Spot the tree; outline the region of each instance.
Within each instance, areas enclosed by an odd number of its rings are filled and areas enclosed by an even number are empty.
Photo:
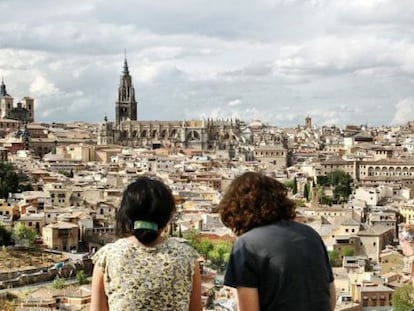
[[[1,224],[0,225],[0,245],[10,245],[11,243],[11,237],[12,235],[10,231],[5,227]]]
[[[393,293],[392,300],[393,310],[396,311],[409,311],[413,310],[414,306],[413,293],[413,288],[412,284],[409,284],[396,289]]]
[[[342,202],[347,201],[348,198],[352,191],[351,185],[352,179],[350,175],[341,170],[336,170],[332,172],[327,174],[328,185],[333,187],[333,198],[334,202],[338,203]]]
[[[353,256],[355,255],[355,251],[354,248],[353,248],[349,246],[346,246],[342,248],[341,253],[342,256]]]
[[[332,197],[327,197],[323,194],[320,195],[320,204],[328,204],[329,200],[331,205],[333,203],[339,203],[347,201],[349,196],[352,192],[352,186],[351,188],[352,179],[350,175],[341,170],[336,170],[329,173],[325,176],[318,176],[317,179],[319,185],[323,190],[325,186],[326,187],[330,187],[332,189],[333,195]]]
[[[15,238],[23,244],[23,245],[31,247],[33,246],[36,239],[37,239],[38,235],[36,231],[28,227],[23,223],[18,223],[14,228],[14,234]]]
[[[193,248],[197,250],[199,247],[201,240],[199,232],[196,230],[190,230],[188,231],[187,231],[184,237]]]
[[[18,191],[18,178],[16,173],[12,171],[6,171],[0,178],[0,197],[3,198],[7,199],[9,197],[9,193],[14,193]]]
[[[295,194],[298,192],[297,184],[297,180],[296,177],[294,177],[293,182],[293,186],[292,193]]]
[[[214,245],[213,244],[210,240],[206,239],[201,239],[198,245],[198,247],[197,251],[201,254],[207,259],[209,255],[210,252],[214,249]]]
[[[4,162],[0,162],[0,198],[5,198],[6,200],[9,196],[9,193],[14,193],[22,191],[19,179],[23,179],[23,183],[26,185],[22,188],[28,187],[27,180],[27,176],[22,174],[18,175],[15,171],[15,168],[10,163]],[[31,186],[30,184],[30,188],[32,188]]]
[[[221,269],[223,264],[228,261],[231,251],[232,247],[232,243],[225,240],[214,240],[213,243],[214,247],[212,251],[209,254],[210,257],[214,265],[215,265],[220,269]]]
[[[308,200],[309,202],[309,188],[308,183],[305,183],[304,188],[304,193],[303,195],[307,202]]]
[[[284,182],[284,184],[285,186],[293,191],[293,182],[294,184],[293,180],[288,180]]]
[[[224,263],[228,261],[232,247],[232,243],[226,240],[222,239],[211,239],[203,237],[195,230],[192,230],[186,233],[186,238],[189,244],[194,248],[201,254],[210,259],[214,265],[220,268]]]
[[[328,251],[328,255],[330,263],[333,267],[336,267],[341,266],[341,260],[339,252],[336,250],[331,250],[333,251]]]
[[[18,192],[33,191],[33,187],[31,183],[20,183],[19,185]]]

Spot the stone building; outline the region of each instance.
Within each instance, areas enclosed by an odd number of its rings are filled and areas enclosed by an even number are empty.
[[[64,251],[76,250],[78,246],[79,236],[79,226],[76,224],[65,222],[56,222],[43,227],[42,237],[44,242],[49,249]]]
[[[26,96],[19,102],[15,106],[14,102],[14,98],[7,93],[6,86],[3,79],[0,86],[0,119],[9,119],[18,120],[24,122],[34,122],[34,99],[30,97]]]
[[[320,164],[320,169],[315,173],[318,175],[325,175],[336,170],[341,170],[350,175],[355,180],[360,182],[361,184],[375,186],[382,184],[388,184],[397,183],[409,187],[414,187],[414,162],[410,159],[401,159],[370,161],[349,160],[345,160],[338,158],[322,161]]]
[[[44,188],[45,192],[49,194],[50,196],[52,205],[56,207],[68,207],[71,205],[70,198],[72,193],[72,189],[71,186],[63,184],[64,183],[47,183]]]
[[[100,124],[98,132],[98,145],[104,145],[116,143],[126,146],[141,147],[148,147],[152,149],[157,149],[162,147],[171,148],[179,148],[205,150],[228,150],[240,141],[241,127],[242,122],[238,120],[215,120],[211,119],[203,120],[169,121],[138,121],[138,110],[132,78],[129,72],[127,60],[125,58],[123,71],[118,89],[118,96],[115,106],[115,123],[109,122],[105,116],[104,121]]]
[[[278,169],[285,170],[287,166],[288,154],[288,150],[280,144],[276,145],[271,145],[259,146],[254,148],[254,159],[262,163],[266,163],[272,167]]]

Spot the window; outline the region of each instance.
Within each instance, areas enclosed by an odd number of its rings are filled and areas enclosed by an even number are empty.
[[[368,306],[368,297],[367,296],[363,296],[363,306]]]

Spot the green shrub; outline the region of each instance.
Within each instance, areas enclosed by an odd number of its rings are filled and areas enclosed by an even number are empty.
[[[395,311],[410,311],[414,309],[414,295],[412,283],[407,285],[403,286],[395,290],[392,297],[392,303],[394,310]]]
[[[57,289],[61,289],[65,287],[65,279],[61,278],[57,276],[54,280],[53,283],[53,288]]]

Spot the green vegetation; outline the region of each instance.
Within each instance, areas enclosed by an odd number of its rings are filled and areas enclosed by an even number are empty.
[[[54,279],[54,280],[52,285],[54,289],[61,289],[65,287],[65,279],[58,276]]]
[[[23,223],[18,223],[14,228],[13,232],[16,240],[22,244],[22,245],[30,247],[34,247],[35,241],[38,237],[38,233],[35,230],[28,227]]]
[[[226,262],[228,261],[232,247],[232,243],[226,240],[222,239],[211,239],[201,236],[196,230],[192,230],[186,234],[186,238],[191,246],[195,248],[206,260],[211,260],[212,264],[215,268],[222,269]]]
[[[293,182],[293,187],[292,191],[294,195],[295,194],[298,192],[297,184],[297,181],[296,177],[294,177]]]
[[[4,246],[5,245],[10,245],[11,243],[11,239],[12,233],[5,227],[1,224],[0,225],[0,245]]]
[[[414,309],[413,287],[411,283],[407,285],[403,286],[395,290],[393,294],[392,299],[393,310],[396,311],[410,311]]]
[[[340,267],[342,264],[341,258],[339,252],[336,250],[331,250],[333,251],[328,251],[328,255],[330,263],[332,267]]]
[[[306,205],[305,200],[301,199],[294,199],[294,200],[296,207],[305,207]]]
[[[307,202],[308,201],[310,200],[309,186],[307,182],[304,186],[304,191],[303,195]]]
[[[350,175],[341,170],[336,170],[330,173],[325,176],[318,176],[318,184],[320,187],[320,203],[330,205],[333,203],[338,204],[338,203],[347,202],[349,196],[352,192],[351,183],[352,183],[352,179]],[[332,187],[333,196],[331,197],[325,195],[324,190],[325,187]]]
[[[328,255],[329,259],[330,262],[333,267],[341,267],[342,265],[342,258],[345,256],[353,256],[355,255],[355,251],[352,247],[348,246],[346,246],[342,248],[340,252],[337,250],[328,251]]]
[[[73,170],[68,171],[62,170],[60,170],[59,173],[69,178],[73,178],[74,177],[74,173]]]
[[[18,175],[15,171],[13,165],[7,162],[0,162],[0,198],[8,199],[10,193],[14,193],[31,190],[33,189],[30,183],[27,182],[27,176],[22,174]]]
[[[4,198],[8,199],[9,193],[13,193],[18,192],[18,177],[15,171],[14,172],[14,168],[10,163],[4,162],[0,162],[0,198]]]
[[[342,248],[341,253],[342,256],[353,256],[355,255],[355,251],[354,248],[353,248],[349,246],[346,246]]]
[[[294,183],[294,181],[292,180],[286,180],[285,182],[284,180],[284,185],[288,188],[293,191]]]
[[[77,272],[76,277],[78,285],[88,284],[89,283],[88,279],[88,275],[82,270],[81,270]]]

